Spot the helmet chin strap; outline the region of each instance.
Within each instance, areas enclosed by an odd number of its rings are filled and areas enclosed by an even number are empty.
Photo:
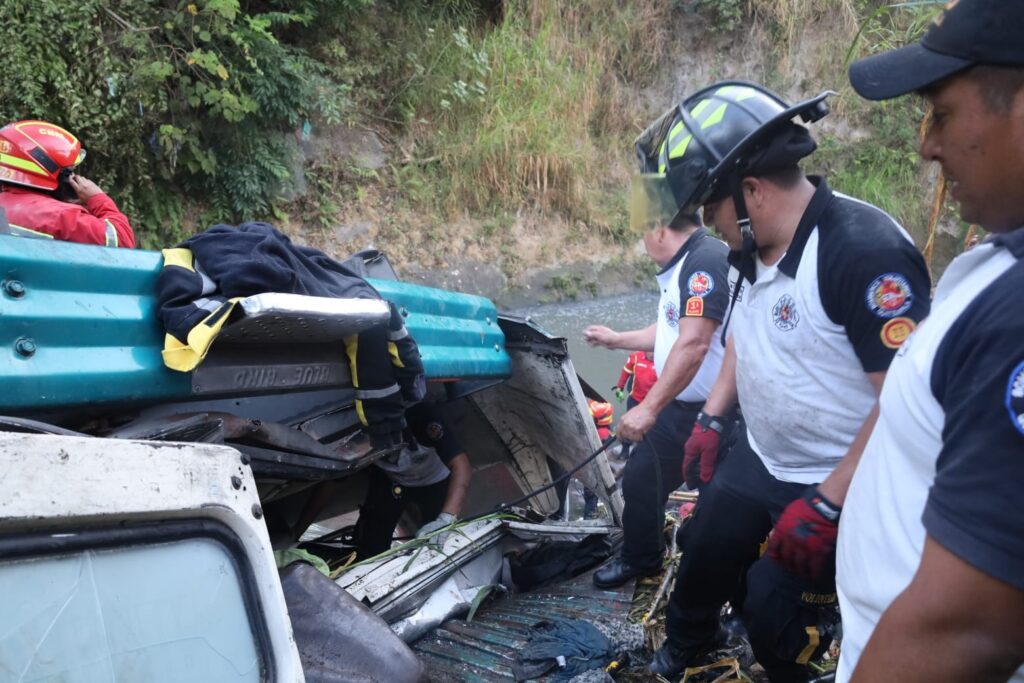
[[[723,347],[727,345],[727,332],[736,302],[742,287],[745,272],[754,272],[754,254],[757,246],[743,195],[742,184],[742,178],[737,177],[732,184],[732,195],[739,229],[741,234],[742,242],[739,259],[736,264],[738,275],[731,297],[728,313],[721,330],[720,340]]]

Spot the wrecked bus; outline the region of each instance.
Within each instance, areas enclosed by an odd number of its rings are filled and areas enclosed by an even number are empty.
[[[88,681],[96,671],[115,671],[119,680],[235,680],[186,668],[228,663],[240,680],[301,680],[353,680],[354,670],[339,676],[338,660],[359,664],[364,680],[401,680],[431,656],[413,666],[398,653],[500,582],[504,556],[540,537],[580,538],[588,533],[608,533],[619,521],[623,504],[605,457],[600,453],[574,474],[604,502],[605,519],[577,526],[547,522],[561,507],[557,486],[536,492],[601,448],[586,406],[586,396],[597,397],[573,370],[564,340],[552,337],[527,320],[499,313],[488,299],[401,282],[382,253],[363,252],[352,261],[383,298],[397,305],[422,354],[430,395],[467,451],[475,472],[462,515],[473,519],[438,550],[424,549],[310,578],[307,565],[271,572],[271,552],[291,545],[291,528],[318,481],[340,480],[341,492],[320,517],[341,520],[361,503],[366,468],[379,456],[361,434],[347,362],[338,348],[341,337],[382,321],[381,302],[265,294],[241,302],[201,365],[187,374],[167,369],[161,358],[164,332],[157,318],[154,291],[161,264],[160,252],[121,250],[0,235],[0,599],[22,596],[19,615],[0,628],[0,671],[18,680],[46,679],[45,670]],[[225,624],[248,622],[248,630],[226,625],[218,633],[249,633],[253,638],[223,644],[198,629],[212,624],[192,607],[223,599]],[[152,605],[108,625],[108,603]],[[317,618],[349,631],[347,637],[325,642]],[[106,583],[127,593],[107,593],[82,581],[98,576],[102,564]],[[490,514],[512,500],[530,511],[524,516]],[[152,640],[105,638],[118,629],[150,633]],[[214,585],[235,585],[229,596],[204,594]],[[205,644],[202,657],[182,645],[192,637]],[[120,669],[84,669],[97,661]],[[405,672],[382,670],[382,658]],[[71,645],[96,655],[82,660]],[[181,630],[164,630],[168,620]]]

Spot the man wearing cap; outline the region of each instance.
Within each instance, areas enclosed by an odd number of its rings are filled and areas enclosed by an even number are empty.
[[[928,311],[929,278],[922,257],[900,226],[880,209],[831,190],[823,178],[804,176],[798,163],[817,148],[807,129],[794,120],[815,121],[826,115],[825,93],[792,106],[756,84],[729,82],[707,87],[683,101],[666,133],[689,195],[683,206],[703,205],[705,220],[723,235],[730,248],[732,309],[726,321],[727,346],[720,373],[685,447],[684,469],[688,483],[702,490],[695,513],[684,529],[681,560],[667,613],[667,641],[653,659],[650,671],[672,679],[716,647],[720,610],[727,601],[742,614],[755,656],[773,682],[810,680],[809,660],[825,652],[833,636],[835,620],[834,552],[839,505],[819,486],[859,439],[895,350]],[[744,416],[736,444],[718,464],[720,435],[737,400]],[[776,551],[758,560],[759,548],[773,526]]]
[[[850,81],[861,96],[878,101],[917,91],[933,106],[932,122],[920,150],[923,158],[938,161],[963,220],[983,226],[991,236],[950,263],[937,286],[930,317],[903,346],[892,364],[881,395],[879,415],[847,492],[839,537],[837,577],[844,627],[838,681],[1024,681],[1024,521],[1020,492],[1024,479],[1024,322],[1019,299],[1024,287],[1024,55],[1024,3],[995,0],[961,0],[947,5],[920,43],[857,62],[850,67]]]
[[[664,185],[665,175],[656,173],[635,179],[631,223],[636,232],[642,232],[646,252],[661,269],[656,276],[660,295],[656,322],[645,329],[618,332],[601,325],[590,326],[583,332],[586,343],[611,349],[653,350],[657,379],[642,402],[627,411],[620,420],[617,435],[636,444],[623,474],[623,544],[621,554],[595,573],[592,581],[600,588],[616,587],[635,577],[654,574],[662,570],[665,503],[670,493],[683,483],[681,468],[683,443],[719,369],[723,348],[714,338],[728,307],[726,245],[709,234],[695,214],[680,214],[672,196]]]

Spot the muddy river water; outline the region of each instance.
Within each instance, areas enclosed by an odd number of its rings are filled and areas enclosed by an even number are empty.
[[[654,292],[637,292],[620,296],[576,302],[565,302],[544,305],[513,311],[518,314],[528,316],[537,324],[549,332],[566,338],[574,365],[578,373],[607,399],[611,401],[615,409],[616,421],[624,410],[624,405],[616,402],[610,389],[617,381],[629,351],[611,351],[606,349],[589,347],[583,340],[583,330],[590,324],[602,324],[619,331],[645,327],[655,321],[658,298]]]

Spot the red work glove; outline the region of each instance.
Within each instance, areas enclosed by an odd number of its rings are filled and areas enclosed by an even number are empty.
[[[684,445],[683,476],[687,485],[691,489],[696,489],[702,484],[706,484],[710,481],[719,452],[721,440],[721,433],[724,429],[722,417],[710,416],[700,412],[694,426],[691,435]]]
[[[778,520],[770,537],[767,552],[769,556],[779,564],[802,578],[816,580],[820,578],[825,567],[825,561],[836,549],[840,508],[822,496],[816,487],[810,487],[804,495],[787,506]]]

